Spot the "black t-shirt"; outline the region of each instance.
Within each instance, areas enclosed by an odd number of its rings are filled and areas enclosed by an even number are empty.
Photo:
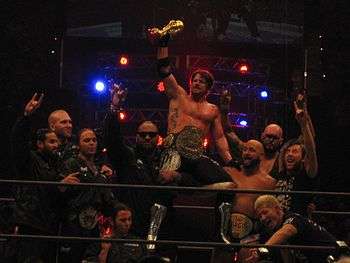
[[[141,258],[147,254],[145,246],[143,244],[133,243],[113,243],[108,253],[107,259],[107,263],[136,263]],[[84,258],[90,262],[98,262],[98,257],[101,251],[101,243],[95,243],[90,245],[85,252]],[[137,239],[138,237],[129,234],[124,238],[129,239]]]
[[[294,213],[287,213],[284,217],[283,225],[290,224],[294,226],[297,230],[297,234],[292,237],[287,242],[292,245],[298,245],[321,246],[335,246],[336,239],[323,227],[309,219],[305,218],[298,214]],[[318,250],[302,250],[302,253],[307,257],[310,262],[317,262],[319,263],[324,262],[327,256],[332,253],[332,251]]]
[[[318,183],[318,179],[312,178],[309,177],[304,167],[303,167],[301,171],[294,175],[289,175],[284,172],[279,174],[277,178],[276,186],[276,190],[283,191],[309,191],[316,190]],[[313,197],[310,195],[304,195],[300,194],[291,196],[291,195],[280,194],[277,197],[286,212],[293,212],[298,213],[306,217],[306,209],[308,204],[312,201]]]
[[[77,220],[82,228],[91,230],[95,228],[97,223],[97,218],[95,215],[100,212],[106,215],[110,214],[114,199],[114,197],[110,189],[106,188],[86,187],[88,188],[70,188],[66,190],[62,196],[66,204],[64,216],[66,221],[73,221]],[[75,172],[80,172],[77,176],[81,183],[99,183],[106,184],[110,181],[103,174],[99,173],[100,167],[96,166],[96,173],[89,169],[86,162],[78,157],[68,159],[65,163],[65,169],[61,176],[66,176]]]

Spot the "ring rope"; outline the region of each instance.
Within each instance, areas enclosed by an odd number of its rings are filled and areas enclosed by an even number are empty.
[[[103,242],[126,243],[154,244],[175,245],[189,246],[212,247],[230,248],[237,247],[251,248],[264,247],[268,248],[289,249],[317,250],[334,250],[337,248],[334,246],[317,246],[295,245],[275,245],[255,244],[251,244],[231,243],[229,244],[217,242],[204,242],[194,241],[158,240],[154,241],[141,239],[135,239],[101,238],[84,237],[70,236],[58,236],[36,235],[10,234],[0,234],[0,238],[9,239],[38,239],[52,241],[74,241],[97,242]]]
[[[246,189],[214,189],[203,187],[188,187],[168,186],[146,185],[124,184],[112,184],[90,183],[82,183],[74,184],[58,182],[46,181],[15,180],[0,180],[0,184],[26,185],[46,185],[70,187],[92,187],[111,188],[126,189],[149,190],[169,191],[190,192],[196,191],[199,192],[213,192],[236,193],[249,193],[253,194],[257,193],[272,194],[289,194],[287,195],[296,194],[323,195],[330,196],[341,196],[350,197],[350,193],[344,192],[336,192],[314,191],[286,191],[268,190]]]

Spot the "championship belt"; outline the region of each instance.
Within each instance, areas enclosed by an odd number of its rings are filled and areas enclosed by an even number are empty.
[[[155,203],[151,208],[151,212],[150,225],[147,238],[148,241],[153,241],[157,240],[158,232],[161,224],[166,214],[167,209],[165,206]],[[155,244],[147,244],[147,249],[150,250],[154,250],[155,248]]]
[[[167,148],[171,148],[169,147],[173,146],[175,139],[175,134],[171,133],[169,134],[165,137],[163,141],[162,146],[167,149]]]
[[[230,239],[227,235],[229,229],[230,221],[230,217],[231,213],[232,205],[228,203],[222,203],[219,207],[219,209],[221,217],[220,233],[221,237],[225,243],[229,244],[231,243]]]
[[[163,151],[163,153],[161,155],[159,169],[161,170],[176,171],[181,165],[181,157],[177,151],[174,149],[170,148]]]
[[[175,147],[176,134],[170,133],[165,137],[162,145],[164,149],[164,150],[161,155],[159,169],[161,170],[176,171],[181,165],[181,157],[177,151]]]
[[[244,214],[236,213],[232,213],[231,216],[231,234],[232,238],[241,239],[245,237],[251,233],[253,229],[254,225],[251,219],[245,215]]]
[[[177,151],[178,151],[180,155],[186,158],[193,160],[195,160],[201,157],[204,153],[203,138],[204,137],[202,132],[203,131],[198,128],[193,126],[186,126],[178,135],[175,142]]]
[[[182,31],[184,27],[184,23],[180,20],[170,20],[168,24],[161,29],[157,28],[151,28],[147,30],[148,35],[147,33],[148,39],[152,42],[150,43],[155,43],[155,42],[163,37],[168,34],[172,36],[176,35],[177,33]]]

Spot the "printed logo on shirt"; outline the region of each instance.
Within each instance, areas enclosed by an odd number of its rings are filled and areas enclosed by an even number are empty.
[[[82,228],[84,228],[89,230],[93,229],[96,225],[98,220],[98,213],[96,209],[92,207],[89,207],[82,210],[79,215],[79,222]]]
[[[295,178],[293,177],[292,177],[288,179],[281,179],[277,181],[275,190],[280,191],[285,191],[285,192],[293,190]],[[289,195],[283,194],[279,194],[277,197],[278,201],[280,202],[281,206],[285,211],[289,211],[290,209],[292,197]]]

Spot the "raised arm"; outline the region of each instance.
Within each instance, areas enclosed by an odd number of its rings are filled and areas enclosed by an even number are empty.
[[[150,28],[147,33],[149,38],[153,44],[158,44],[157,53],[157,70],[158,74],[164,85],[166,94],[169,99],[177,99],[178,95],[186,94],[185,90],[179,86],[175,78],[172,73],[172,69],[168,54],[168,42],[170,38],[170,34],[166,33],[165,35],[161,35],[158,28]]]
[[[303,109],[299,107],[297,102],[295,100],[294,104],[296,120],[297,120],[300,126],[301,131],[306,152],[305,157],[304,165],[307,173],[310,178],[312,178],[316,177],[318,170],[318,165],[316,149],[314,138],[314,135],[312,131],[313,127],[310,127],[310,119],[308,116],[307,112]]]
[[[223,128],[228,140],[229,140],[236,146],[240,149],[244,146],[244,142],[239,139],[241,138],[238,137],[229,121],[228,116],[230,108],[231,100],[231,95],[229,91],[225,90],[221,93],[220,98],[220,102],[219,107],[221,115],[221,119]]]
[[[213,123],[212,130],[213,139],[215,140],[216,146],[219,153],[219,154],[225,163],[225,164],[229,163],[232,159],[232,157],[230,153],[229,148],[226,137],[225,137],[222,125],[221,119],[221,115],[217,107],[215,107],[216,115]]]
[[[14,161],[16,169],[18,172],[18,176],[24,177],[30,174],[28,170],[30,163],[30,149],[29,145],[30,139],[31,119],[31,115],[39,108],[42,102],[44,96],[42,93],[39,97],[36,92],[31,99],[26,105],[23,114],[16,122],[12,129],[11,136],[11,156]]]
[[[186,91],[180,86],[178,84],[174,76],[173,77],[170,61],[168,55],[168,47],[158,47],[157,54],[157,68],[158,74],[162,81],[164,85],[166,94],[167,95],[169,99],[176,99],[181,95],[185,95]]]
[[[115,86],[112,91],[111,98],[111,108],[108,112],[105,118],[103,130],[104,145],[106,148],[108,157],[115,169],[117,170],[127,165],[131,162],[135,162],[135,156],[133,150],[125,144],[123,136],[121,132],[120,122],[118,118],[118,111],[121,99],[124,95],[122,93],[123,91],[117,86]]]
[[[297,106],[303,110],[305,112],[306,116],[307,124],[309,127],[311,133],[314,139],[316,135],[315,132],[315,130],[310,116],[307,110],[307,101],[305,97],[305,94],[301,94],[301,93],[297,95],[296,100]]]

